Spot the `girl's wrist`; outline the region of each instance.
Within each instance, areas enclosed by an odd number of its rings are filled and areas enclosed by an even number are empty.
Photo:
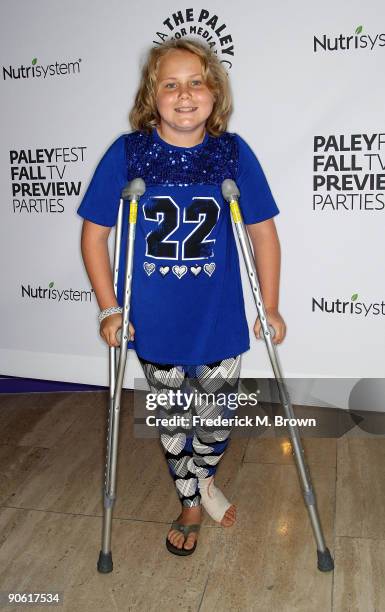
[[[273,312],[278,312],[278,306],[265,306],[265,311],[268,312],[272,313]]]
[[[113,314],[121,314],[123,309],[119,306],[111,306],[113,307],[109,307],[102,310],[101,311],[98,316],[99,323],[101,323],[104,319],[105,318]]]

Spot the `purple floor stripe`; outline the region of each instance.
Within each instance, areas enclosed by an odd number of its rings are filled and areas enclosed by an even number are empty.
[[[76,391],[103,391],[108,388],[103,386],[88,385],[58,381],[54,381],[5,376],[0,376],[0,394],[10,393],[49,392],[56,392],[65,391],[69,392]]]

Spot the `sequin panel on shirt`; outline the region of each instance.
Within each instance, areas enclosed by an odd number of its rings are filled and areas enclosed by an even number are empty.
[[[186,186],[194,184],[220,184],[227,178],[236,180],[238,169],[238,148],[234,134],[226,132],[219,137],[208,136],[206,143],[199,147],[175,149],[157,141],[152,134],[136,131],[126,135],[125,143],[128,168],[128,175],[130,179],[138,177],[142,178],[147,186],[156,184]]]

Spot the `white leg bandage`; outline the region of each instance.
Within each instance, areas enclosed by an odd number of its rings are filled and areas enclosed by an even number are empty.
[[[220,523],[227,509],[232,505],[218,488],[214,485],[214,476],[207,478],[198,478],[198,482],[201,498],[201,502],[206,511],[212,519]]]

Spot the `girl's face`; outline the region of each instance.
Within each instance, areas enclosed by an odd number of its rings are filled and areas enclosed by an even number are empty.
[[[169,52],[159,62],[157,82],[156,103],[160,118],[160,131],[169,138],[181,136],[183,132],[189,132],[192,137],[201,135],[206,122],[212,111],[214,103],[214,96],[202,80],[202,65],[199,57],[189,51],[177,49]]]

